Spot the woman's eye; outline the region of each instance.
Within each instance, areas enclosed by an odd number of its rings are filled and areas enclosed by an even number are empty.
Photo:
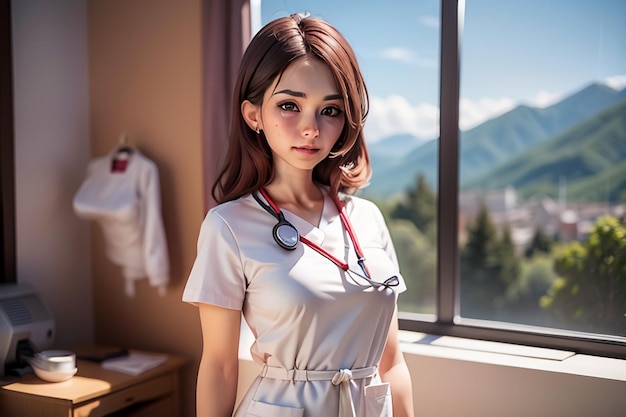
[[[322,110],[322,115],[327,116],[334,117],[339,116],[342,112],[342,110],[334,106],[330,106],[332,107],[327,107]]]
[[[288,111],[298,111],[298,109],[295,103],[291,102],[286,102],[288,103],[283,103],[279,105],[279,108],[281,108],[281,110]]]

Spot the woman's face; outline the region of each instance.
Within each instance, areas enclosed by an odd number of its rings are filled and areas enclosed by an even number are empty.
[[[277,78],[264,95],[262,106],[258,110],[260,114],[258,127],[263,130],[267,141],[272,151],[276,175],[288,174],[294,170],[304,170],[311,171],[316,165],[327,157],[342,132],[345,122],[344,101],[328,66],[322,61],[313,57],[304,57],[295,61]]]

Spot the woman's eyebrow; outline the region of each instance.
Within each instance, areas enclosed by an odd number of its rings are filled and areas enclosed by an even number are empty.
[[[273,95],[280,94],[285,94],[290,95],[295,97],[299,97],[306,98],[306,94],[302,92],[299,92],[288,89],[284,89],[284,90],[277,91],[273,93]],[[327,96],[326,97],[325,95],[324,100],[332,100],[343,99],[343,96],[340,94],[332,94]]]
[[[286,94],[297,97],[306,97],[306,94],[302,92],[297,92],[289,89],[285,89],[283,90],[277,91],[272,95],[282,94]]]
[[[331,94],[333,95],[329,95],[323,98],[326,100],[343,100],[343,96],[340,94]]]

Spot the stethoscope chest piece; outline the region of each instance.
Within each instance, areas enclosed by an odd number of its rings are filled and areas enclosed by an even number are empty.
[[[278,223],[274,226],[273,231],[273,236],[278,245],[285,249],[290,250],[294,250],[297,246],[300,238],[299,233],[295,227],[285,220],[283,216],[281,215]]]
[[[252,195],[259,205],[265,209],[269,213],[273,215],[279,222],[273,227],[273,238],[279,246],[287,250],[294,250],[298,245],[300,238],[298,230],[289,222],[285,218],[281,211],[265,204],[260,199],[254,192]],[[261,191],[266,199],[270,201],[262,189]]]

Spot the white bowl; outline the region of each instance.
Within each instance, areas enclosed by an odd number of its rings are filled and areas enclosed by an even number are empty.
[[[73,352],[66,350],[44,350],[34,355],[34,360],[31,366],[36,366],[41,369],[48,371],[62,372],[66,373],[71,371],[76,368],[76,356]]]
[[[65,381],[69,379],[75,375],[77,371],[77,367],[68,372],[69,371],[60,372],[62,371],[50,371],[39,368],[36,366],[32,366],[34,373],[41,379],[48,382],[60,382]]]

